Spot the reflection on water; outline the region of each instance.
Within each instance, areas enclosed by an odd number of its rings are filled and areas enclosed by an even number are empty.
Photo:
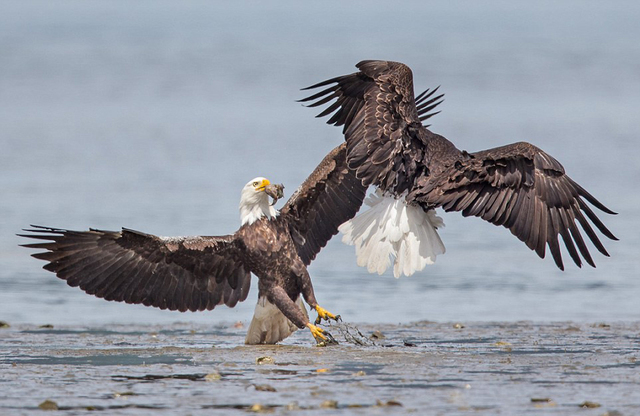
[[[411,278],[370,275],[355,265],[354,250],[333,239],[310,268],[319,301],[351,322],[391,322],[477,320],[636,320],[639,314],[639,196],[636,192],[640,169],[635,156],[638,143],[640,96],[639,6],[627,3],[583,4],[579,2],[517,5],[503,3],[411,2],[403,26],[393,31],[372,31],[371,24],[392,15],[383,1],[364,9],[354,4],[306,5],[293,2],[270,4],[239,2],[220,4],[170,2],[67,2],[16,2],[5,5],[0,20],[0,185],[0,319],[14,323],[96,325],[109,323],[186,321],[204,323],[248,321],[254,309],[255,287],[248,301],[234,309],[220,308],[211,313],[181,314],[107,302],[89,297],[40,269],[43,264],[29,257],[14,234],[31,223],[79,229],[129,227],[161,235],[226,234],[237,229],[239,190],[247,180],[260,174],[285,185],[289,196],[330,149],[341,141],[340,131],[314,119],[315,112],[294,102],[304,96],[298,88],[350,71],[358,60],[374,58],[403,60],[413,68],[418,89],[440,85],[447,98],[431,127],[465,149],[475,150],[521,140],[532,141],[562,161],[570,175],[620,215],[603,218],[622,242],[606,242],[612,258],[595,257],[598,268],[558,272],[550,259],[542,261],[504,230],[454,214],[443,215],[447,227],[441,233],[448,251],[436,265]]]

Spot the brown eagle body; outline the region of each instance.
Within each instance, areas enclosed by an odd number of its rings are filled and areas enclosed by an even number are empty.
[[[459,150],[447,139],[432,132],[421,124],[425,108],[433,104],[433,100],[423,103],[424,97],[414,99],[412,71],[402,63],[386,61],[362,61],[356,65],[360,72],[333,78],[307,88],[327,87],[318,93],[302,100],[312,107],[330,103],[318,117],[333,114],[327,123],[343,127],[347,150],[347,164],[366,185],[374,185],[384,194],[403,199],[406,204],[419,207],[426,212],[440,206],[446,211],[459,211],[465,216],[477,216],[496,225],[504,226],[540,256],[544,258],[547,245],[559,269],[564,267],[557,236],[562,236],[565,247],[576,265],[582,266],[581,256],[591,266],[596,267],[577,224],[578,223],[599,252],[609,255],[587,219],[607,238],[616,239],[591,209],[586,202],[609,214],[615,214],[569,177],[556,159],[533,145],[523,142],[473,153]],[[344,228],[354,233],[351,243],[360,244],[371,234],[357,235],[359,227],[364,229],[367,224],[355,217],[353,226]],[[372,260],[366,258],[367,253],[380,247],[369,241],[369,250],[363,250],[362,264]],[[434,255],[444,253],[444,245]],[[390,250],[391,256],[403,254]]]
[[[289,200],[278,215],[269,203],[265,189],[269,182],[260,177],[245,186],[241,200],[241,212],[249,213],[242,218],[244,223],[235,234],[226,236],[160,237],[126,229],[119,232],[97,230],[75,231],[37,226],[21,236],[47,241],[23,246],[47,250],[32,255],[48,262],[44,267],[71,285],[100,298],[181,311],[195,311],[210,310],[222,304],[232,307],[247,297],[253,272],[258,278],[259,301],[247,338],[246,343],[274,343],[286,337],[297,328],[309,327],[317,341],[326,340],[329,335],[321,329],[310,323],[305,308],[297,301],[300,296],[324,319],[337,318],[318,305],[306,267],[337,230],[339,225],[356,214],[367,190],[346,165],[346,147],[342,144],[328,154],[311,175]]]

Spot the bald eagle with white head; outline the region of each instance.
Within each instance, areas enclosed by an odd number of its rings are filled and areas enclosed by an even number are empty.
[[[477,216],[495,225],[504,227],[544,259],[547,246],[558,268],[565,269],[558,240],[560,236],[573,262],[580,268],[583,258],[590,266],[596,267],[578,225],[600,253],[610,256],[590,223],[607,238],[617,240],[586,202],[608,214],[615,214],[565,173],[563,166],[553,157],[530,143],[520,142],[472,153],[459,149],[443,136],[433,133],[422,124],[424,109],[434,103],[422,94],[414,98],[412,70],[400,62],[368,60],[357,64],[358,72],[329,79],[306,89],[323,88],[320,92],[301,100],[313,107],[329,104],[317,117],[332,115],[327,123],[342,127],[347,149],[347,165],[366,186],[373,185],[377,192],[365,201],[371,207],[339,227],[344,234],[343,241],[356,246],[358,264],[380,274],[393,264],[394,276],[410,275],[432,263],[446,250],[436,230],[444,225],[434,210],[439,207],[446,211],[459,211],[464,216]]]
[[[124,228],[120,231],[97,230],[77,231],[49,227],[35,226],[19,236],[46,241],[22,245],[26,247],[46,250],[31,255],[48,262],[43,268],[54,273],[73,287],[78,287],[87,293],[104,299],[180,311],[196,311],[211,310],[222,303],[231,308],[248,296],[252,273],[258,277],[258,303],[245,340],[246,344],[273,344],[284,339],[297,329],[309,328],[317,343],[335,341],[328,332],[317,326],[323,320],[335,320],[339,318],[318,305],[307,267],[325,245],[338,231],[338,227],[357,213],[364,199],[367,187],[347,165],[346,143],[331,150],[278,213],[273,206],[283,195],[281,186],[272,185],[266,178],[258,177],[248,182],[242,189],[240,203],[241,227],[235,234],[222,236],[161,237]],[[422,96],[428,105],[422,105],[419,114],[425,120],[436,114],[433,110],[441,101],[435,90],[425,90]],[[302,298],[319,315],[314,324],[310,323]],[[269,204],[269,195],[275,200]]]
[[[273,344],[289,336],[293,331],[307,327],[317,342],[332,341],[330,334],[317,326],[321,319],[335,319],[339,318],[322,308],[317,302],[307,267],[330,238],[337,233],[338,226],[356,214],[364,199],[366,188],[346,165],[346,146],[342,144],[329,153],[278,213],[269,200],[269,195],[276,199],[282,197],[282,188],[271,184],[266,178],[254,178],[243,187],[240,201],[241,227],[235,234],[223,236],[161,237],[124,228],[118,232],[93,229],[81,231],[36,226],[20,236],[47,241],[23,245],[27,247],[47,250],[32,255],[48,262],[44,268],[55,273],[69,285],[106,300],[153,306],[162,309],[185,311],[211,310],[222,304],[232,307],[247,297],[253,272],[258,278],[258,303],[245,340],[247,344]],[[319,314],[315,325],[309,321],[301,296]]]

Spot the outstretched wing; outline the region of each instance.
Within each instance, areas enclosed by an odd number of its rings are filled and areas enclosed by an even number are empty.
[[[582,263],[580,255],[591,266],[596,267],[577,224],[578,223],[597,249],[604,255],[609,255],[586,218],[591,221],[600,232],[610,239],[617,240],[591,209],[584,200],[608,214],[615,214],[568,176],[558,161],[540,149],[528,143],[521,142],[471,154],[450,165],[441,175],[421,179],[419,186],[409,197],[425,206],[440,206],[446,211],[461,211],[464,216],[477,216],[496,225],[504,226],[543,259],[547,245],[559,269],[564,269],[558,238],[560,234],[573,261],[580,267]]]
[[[311,89],[329,85],[329,87],[300,101],[310,102],[309,107],[315,107],[334,101],[317,116],[322,117],[334,113],[327,123],[342,127],[347,145],[347,158],[349,167],[355,170],[357,175],[365,185],[378,185],[384,190],[392,188],[395,192],[402,193],[406,188],[406,178],[413,178],[425,165],[416,166],[415,160],[423,160],[427,145],[424,136],[427,132],[421,122],[438,113],[431,111],[442,102],[442,95],[435,96],[436,89],[432,91],[427,90],[414,99],[412,74],[409,67],[398,62],[380,61],[362,61],[356,65],[360,72],[330,79],[307,88]]]
[[[411,70],[402,63],[384,61],[363,61],[357,64],[360,72],[327,80],[308,88],[329,87],[303,100],[313,106],[331,103],[318,117],[333,114],[328,123],[343,127],[347,148],[348,165],[366,185],[372,184],[399,197],[408,190],[407,201],[420,203],[426,209],[441,206],[448,211],[459,210],[466,216],[474,215],[498,225],[503,225],[543,258],[547,244],[558,267],[564,269],[557,235],[562,237],[569,253],[578,266],[582,265],[581,256],[590,265],[594,265],[577,223],[601,253],[608,254],[587,219],[608,238],[616,239],[587,204],[585,200],[606,213],[613,213],[565,174],[561,165],[549,155],[527,143],[519,143],[470,155],[457,149],[445,138],[429,131],[419,122],[439,104],[440,96],[427,100],[423,94],[414,100]]]
[[[109,300],[157,307],[163,309],[186,311],[210,310],[223,303],[230,307],[247,298],[250,284],[250,273],[242,262],[241,251],[234,236],[210,237],[160,237],[127,229],[118,232],[91,229],[87,231],[75,231],[46,227],[35,226],[19,236],[47,241],[22,245],[26,247],[47,250],[31,256],[48,262],[44,267],[74,287],[78,286],[87,293]]]
[[[367,188],[355,175],[354,171],[347,167],[346,158],[346,147],[343,143],[328,154],[292,196],[280,211],[280,216],[287,221],[300,257],[307,266],[333,235],[337,234],[339,225],[355,216],[363,201]]]

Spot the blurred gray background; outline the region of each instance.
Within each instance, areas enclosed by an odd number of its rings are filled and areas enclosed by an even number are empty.
[[[432,129],[453,141],[460,148],[473,151],[522,140],[532,142],[562,161],[569,175],[620,215],[602,217],[621,242],[604,242],[613,257],[594,256],[598,269],[579,269],[567,262],[567,272],[559,272],[551,259],[541,260],[504,229],[453,213],[442,214],[447,226],[440,232],[448,251],[435,265],[409,278],[372,275],[355,265],[354,250],[335,237],[309,268],[320,304],[351,322],[384,322],[490,320],[570,320],[595,322],[640,319],[639,203],[640,57],[640,6],[637,2],[555,1],[527,2],[494,1],[390,2],[372,1],[278,2],[240,1],[235,2],[155,1],[3,1],[0,16],[0,319],[11,323],[100,325],[112,323],[215,322],[249,321],[256,299],[255,282],[248,300],[234,309],[220,308],[208,313],[184,314],[109,302],[86,295],[40,268],[44,263],[30,257],[15,234],[31,223],[76,229],[128,227],[159,235],[228,234],[239,227],[239,188],[258,174],[285,184],[288,197],[330,149],[342,141],[340,130],[314,118],[317,111],[295,103],[306,94],[298,89],[322,80],[355,71],[354,64],[363,59],[401,60],[413,68],[416,90],[439,86],[446,95],[440,114],[432,119]]]

